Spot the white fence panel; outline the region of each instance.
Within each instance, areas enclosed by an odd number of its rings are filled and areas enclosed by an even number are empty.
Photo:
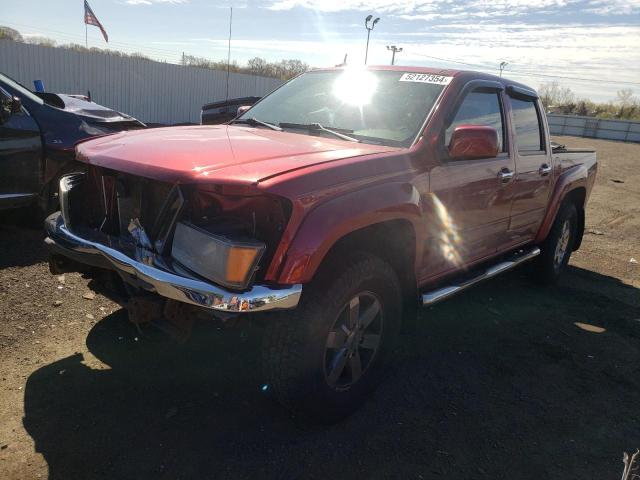
[[[636,142],[640,142],[640,122],[619,120],[601,119],[596,118],[555,114],[547,114],[551,134],[558,135],[566,135],[622,141]]]
[[[226,99],[226,72],[164,63],[144,59],[124,57],[92,52],[78,52],[65,49],[18,43],[7,40],[0,40],[0,71],[31,88],[35,79],[43,80],[47,92],[85,94],[90,91],[95,102],[131,115],[145,122],[173,124],[190,122],[199,124],[201,108],[203,104]],[[283,83],[279,79],[232,73],[229,79],[229,98],[249,96],[263,96]]]

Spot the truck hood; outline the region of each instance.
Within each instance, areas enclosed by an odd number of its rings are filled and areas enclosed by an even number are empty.
[[[78,159],[89,164],[163,181],[185,183],[190,182],[253,183],[288,172],[313,165],[364,155],[394,151],[399,148],[357,143],[317,136],[232,125],[172,127],[123,132],[80,143],[77,147]]]

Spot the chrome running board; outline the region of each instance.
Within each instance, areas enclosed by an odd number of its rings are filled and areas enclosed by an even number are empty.
[[[489,267],[478,275],[464,281],[436,289],[422,294],[422,302],[423,306],[429,306],[446,299],[482,281],[492,278],[517,266],[539,255],[541,250],[537,247],[527,251],[519,250],[508,259],[497,264]]]

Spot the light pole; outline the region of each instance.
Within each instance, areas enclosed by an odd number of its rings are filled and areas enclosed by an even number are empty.
[[[365,20],[365,27],[367,30],[367,39],[365,55],[365,65],[367,64],[369,40],[371,31],[374,29],[375,25],[379,22],[380,18],[379,17],[375,18],[371,24],[370,26],[369,23],[371,21],[373,17],[372,15],[368,15]]]
[[[395,54],[403,51],[403,48],[401,47],[397,47],[394,45],[393,45],[385,47],[388,48],[386,49],[392,51],[392,56],[391,63],[392,67],[395,63]]]
[[[508,64],[508,62],[504,61],[502,61],[499,66],[500,70],[500,77],[502,77],[502,73],[504,69]]]

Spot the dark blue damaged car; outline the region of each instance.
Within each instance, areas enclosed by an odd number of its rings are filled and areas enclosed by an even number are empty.
[[[0,72],[0,210],[33,206],[43,213],[53,211],[57,206],[58,179],[62,174],[81,169],[82,165],[75,162],[74,151],[75,144],[87,138],[114,133],[124,130],[146,128],[145,124],[131,117],[95,103],[83,96],[33,92]]]

